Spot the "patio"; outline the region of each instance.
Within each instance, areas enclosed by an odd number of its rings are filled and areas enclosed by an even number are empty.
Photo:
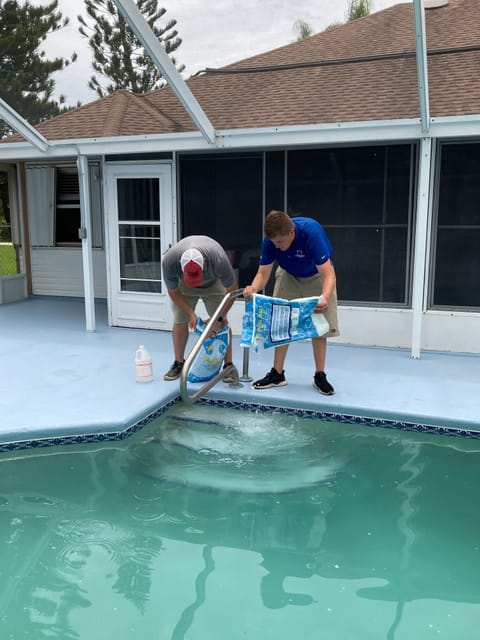
[[[124,430],[179,396],[179,382],[164,382],[163,374],[173,360],[170,332],[108,327],[106,301],[96,301],[96,333],[86,333],[83,299],[38,297],[33,296],[23,301],[0,306],[0,351],[2,355],[0,373],[0,444],[60,437],[117,432]],[[247,382],[239,390],[220,383],[207,394],[208,398],[254,404],[306,409],[344,416],[368,417],[466,430],[471,437],[480,432],[478,401],[480,386],[480,357],[460,354],[424,352],[420,360],[413,360],[406,350],[359,347],[337,344],[332,340],[329,347],[327,374],[337,392],[331,397],[322,396],[311,387],[313,372],[310,344],[298,343],[291,346],[286,365],[288,386],[255,392]],[[139,385],[135,380],[134,356],[136,348],[143,343],[153,357],[154,381]],[[271,367],[273,352],[267,350],[249,354],[249,373],[254,379],[261,377]],[[241,376],[243,353],[238,336],[234,340],[234,359]]]

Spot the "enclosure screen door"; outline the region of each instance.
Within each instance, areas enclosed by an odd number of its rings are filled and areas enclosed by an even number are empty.
[[[171,170],[171,164],[121,165],[108,165],[106,172],[107,188],[108,249],[111,267],[109,271],[109,318],[112,325],[148,328],[170,328],[170,309],[162,281],[161,262],[162,256],[173,241],[173,212]]]

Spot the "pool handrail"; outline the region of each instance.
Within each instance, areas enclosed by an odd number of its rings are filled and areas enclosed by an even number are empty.
[[[205,393],[221,380],[228,376],[232,376],[233,380],[229,387],[240,387],[244,386],[240,382],[237,368],[233,363],[220,370],[220,372],[199,389],[190,395],[188,394],[187,383],[188,373],[204,342],[209,335],[217,319],[222,313],[225,307],[230,300],[243,294],[243,288],[227,293],[205,327],[185,361],[180,378],[180,394],[182,401],[186,404],[193,404]]]

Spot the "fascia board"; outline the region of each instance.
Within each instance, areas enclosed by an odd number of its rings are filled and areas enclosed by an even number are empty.
[[[0,144],[0,162],[40,159],[44,160],[69,157],[75,157],[80,153],[88,156],[139,153],[202,151],[218,149],[264,148],[284,146],[335,145],[352,143],[391,142],[420,139],[425,137],[440,138],[470,138],[480,136],[480,115],[432,118],[428,136],[423,133],[420,119],[320,124],[314,125],[221,130],[217,132],[217,146],[212,149],[199,132],[174,133],[136,136],[51,141],[48,152],[44,154],[27,142],[6,143]]]

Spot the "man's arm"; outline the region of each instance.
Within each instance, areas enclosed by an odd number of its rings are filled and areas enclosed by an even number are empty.
[[[273,263],[267,265],[260,265],[256,274],[253,279],[251,284],[244,288],[243,293],[244,297],[248,300],[256,293],[257,293],[263,289],[269,280],[273,265]]]
[[[193,310],[191,309],[186,300],[178,288],[176,289],[167,289],[168,294],[171,299],[177,307],[187,315],[189,319],[188,324],[190,329],[193,330],[195,329],[197,322],[197,317]]]
[[[324,313],[327,310],[330,297],[335,287],[336,281],[335,271],[330,258],[328,261],[320,265],[316,265],[318,273],[321,275],[323,283],[323,291],[322,289],[323,300],[315,308],[316,312]]]

